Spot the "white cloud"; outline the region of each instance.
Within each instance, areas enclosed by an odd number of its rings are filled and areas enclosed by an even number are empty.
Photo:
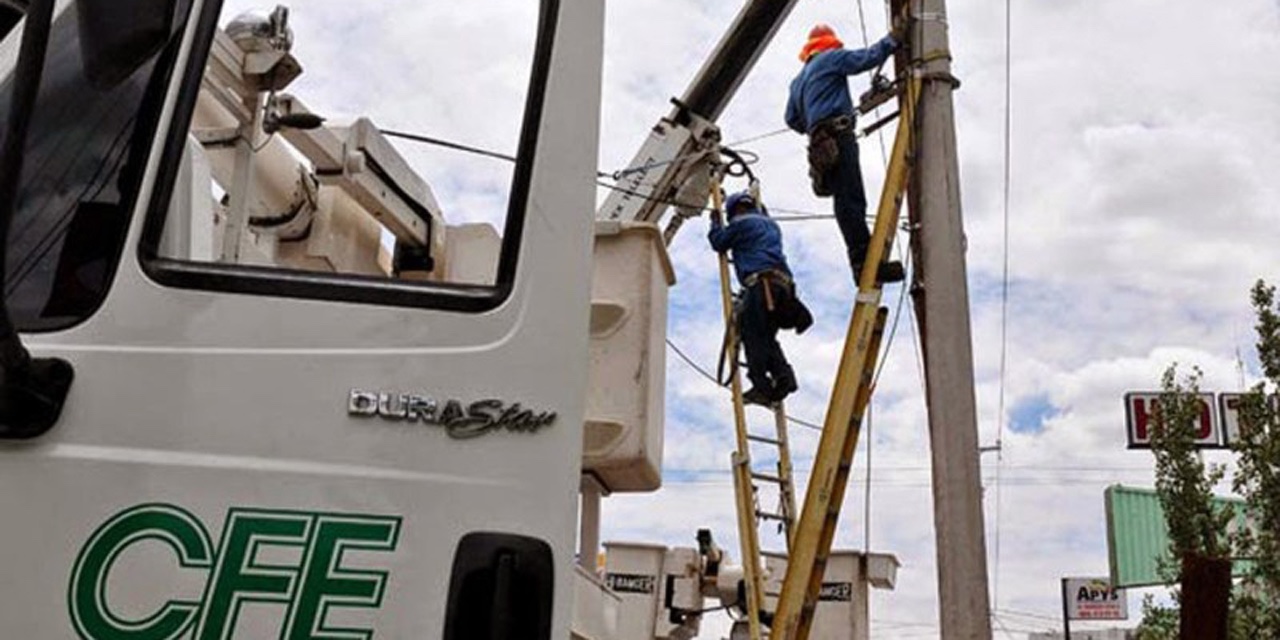
[[[1108,483],[1151,484],[1149,454],[1124,450],[1122,393],[1158,385],[1160,371],[1172,360],[1204,367],[1207,388],[1237,388],[1236,352],[1253,344],[1246,289],[1258,276],[1275,280],[1280,129],[1273,106],[1280,102],[1280,12],[1273,0],[1237,0],[1228,9],[1190,0],[1015,3],[1013,42],[1013,126],[1005,412],[1031,398],[1046,399],[1052,408],[1041,429],[1004,434],[1003,467],[991,453],[983,457],[990,560],[996,564],[995,475],[1000,473],[999,569],[1001,622],[1015,629],[1044,628],[1057,610],[1057,579],[1063,575],[1106,573],[1101,491]],[[498,2],[454,6],[404,0],[358,5],[327,0],[294,7],[293,22],[308,73],[294,90],[318,111],[337,117],[371,115],[381,124],[510,152],[519,120],[536,3]],[[953,0],[948,11],[955,72],[965,83],[955,98],[967,237],[980,441],[995,443],[1000,418],[1004,55],[1002,3]],[[905,564],[896,592],[874,598],[875,638],[928,634],[937,621],[927,422],[911,318],[903,318],[885,364],[874,412],[871,532],[875,549],[897,553]],[[608,2],[601,166],[606,172],[625,166],[674,96],[681,94],[742,3],[678,0]],[[605,538],[691,545],[697,527],[713,527],[724,547],[737,548],[727,461],[733,442],[727,396],[669,353],[665,465],[670,469],[699,470],[650,495],[614,496],[605,502]],[[791,413],[821,423],[853,292],[835,222],[820,220],[785,225],[786,245],[803,294],[820,316],[811,333],[782,339],[801,380]],[[800,66],[795,56],[811,23],[831,22],[851,47],[862,44],[853,5],[800,2],[720,120],[725,140],[739,140],[781,128],[786,85]],[[670,338],[698,362],[713,368],[722,331],[714,256],[705,246],[705,221],[689,222],[671,249],[680,284],[671,290]],[[509,166],[404,145],[455,221],[501,217]],[[831,205],[809,193],[801,138],[789,133],[749,143],[771,207],[825,213]],[[862,545],[865,453],[859,453],[838,539],[840,545]],[[874,138],[863,143],[862,163],[873,206],[885,171],[878,142]],[[817,444],[816,433],[794,427],[795,466],[807,470]],[[884,33],[884,11],[867,5],[870,38]],[[754,425],[767,430],[772,424],[757,410]],[[899,290],[891,287],[884,300],[896,305]]]
[[[1152,484],[1150,455],[1124,450],[1122,394],[1129,390],[1155,388],[1163,368],[1173,361],[1204,368],[1206,389],[1238,388],[1237,349],[1248,359],[1253,338],[1246,290],[1257,277],[1275,278],[1278,121],[1272,115],[1280,90],[1280,72],[1268,63],[1280,47],[1277,5],[1267,0],[1245,0],[1224,11],[1182,0],[1018,5],[1014,8],[1012,173],[1005,411],[1028,398],[1046,398],[1052,408],[1040,430],[1005,434],[1000,496],[999,602],[1001,621],[1014,630],[1053,628],[1059,576],[1107,572],[1101,490],[1110,483]],[[1002,5],[966,0],[949,5],[954,68],[965,84],[955,97],[964,198],[981,443],[995,443],[1000,416],[1004,54]],[[899,553],[905,565],[897,593],[876,595],[872,618],[884,621],[875,637],[896,638],[908,628],[926,635],[937,616],[927,430],[911,324],[904,319],[884,370],[875,417],[872,534],[875,548]],[[621,165],[698,68],[688,41],[714,42],[736,7],[721,7],[712,21],[702,5],[687,22],[633,16],[671,3],[626,3],[627,20],[610,15],[607,60],[613,93],[606,96],[603,166]],[[822,313],[812,334],[782,341],[802,380],[792,413],[821,420],[852,292],[833,220],[785,225],[787,249],[804,295]],[[728,141],[779,129],[786,84],[799,66],[794,53],[811,22],[833,22],[848,44],[860,43],[855,12],[802,1],[720,121]],[[733,536],[731,487],[725,474],[718,494],[703,484],[672,483],[654,496],[614,496],[606,506],[608,534],[626,538],[638,517],[699,524],[663,528],[661,542],[688,545],[688,531],[702,523],[726,522],[721,541]],[[673,291],[672,339],[710,364],[719,335],[714,263],[695,220],[672,248],[681,284]],[[668,458],[722,461],[733,444],[727,399],[672,358],[668,415],[696,406],[698,425],[669,421],[697,437],[668,438]],[[770,206],[825,213],[830,204],[808,194],[801,138],[788,134],[751,143]],[[861,545],[864,456],[860,451],[840,534],[841,544]],[[984,455],[989,556],[995,564],[995,455]],[[881,154],[875,140],[863,143],[863,164],[872,203],[883,177]],[[797,467],[807,468],[817,437],[796,428]],[[883,15],[870,6],[871,38],[882,32]]]

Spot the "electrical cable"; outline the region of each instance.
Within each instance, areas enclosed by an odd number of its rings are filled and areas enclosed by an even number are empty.
[[[1013,635],[995,613],[993,610],[989,615],[989,619],[995,623],[1000,629],[1006,637],[1013,637]]]
[[[682,350],[668,337],[666,343],[677,355],[684,362],[703,377],[714,384],[719,388],[724,388],[716,381],[716,377],[709,371],[697,363]],[[811,421],[805,420],[788,415],[786,420],[800,426],[819,431],[823,429],[821,425]]]
[[[1007,489],[1033,489],[1042,491],[1046,488],[1064,489],[1078,487],[1103,488],[1115,482],[1109,478],[1086,479],[1058,478],[1025,478],[1010,482],[1006,481]],[[873,484],[879,487],[905,489],[932,489],[933,483],[927,479],[884,478],[882,479],[873,479]],[[732,479],[724,480],[678,480],[669,480],[672,484],[691,485],[721,486],[732,483]],[[709,476],[726,475],[733,473],[727,469],[722,475],[710,470],[705,470],[698,473]],[[800,474],[812,470],[794,469],[795,473]],[[666,471],[677,471],[672,468]]]
[[[275,134],[276,133],[272,132],[257,146],[251,148],[252,153],[258,153],[262,151],[268,145],[269,145],[274,138]]]
[[[730,143],[728,146],[734,147],[778,136],[792,131],[789,127],[784,127],[779,129],[746,138]]]
[[[1009,272],[1009,216],[1011,171],[1011,0],[1005,0],[1005,83],[1003,171],[1003,266],[1002,277],[999,382],[998,419],[997,435],[995,448],[997,457],[995,473],[995,522],[992,608],[998,608],[999,594],[1001,555],[1001,524],[1002,514],[1001,469],[1003,465],[1003,438],[1005,426],[1005,398],[1007,371]]]
[[[401,131],[384,129],[380,132],[388,136],[426,144],[430,144],[486,157],[513,162],[518,160],[513,156],[463,144]],[[635,190],[635,186],[654,186],[646,183],[642,183],[629,187],[606,183],[602,180],[597,179],[596,183],[600,187],[669,206],[706,211],[711,210],[703,204],[684,203]],[[793,222],[834,219],[833,215],[797,209],[770,207],[770,212],[788,214],[789,217],[773,217],[777,222]],[[691,154],[676,159],[653,163],[645,166],[617,171],[611,174],[603,171],[596,171],[597,178],[611,179],[616,182],[628,175],[675,162]],[[723,150],[739,154],[742,161],[739,166],[749,166],[759,161],[759,154],[753,151],[725,146]],[[788,131],[784,129],[761,137],[746,139],[744,143]]]
[[[1034,620],[1040,620],[1052,622],[1061,622],[1060,616],[1041,613],[1020,611],[1007,609],[997,608],[997,613],[1008,616],[1026,618]]]
[[[379,129],[383,135],[456,150],[480,156],[503,160],[515,163],[518,159],[514,156],[459,143],[448,141],[442,139],[411,133],[386,129]]]
[[[381,133],[387,136],[438,146],[515,163],[516,157],[472,146],[417,134],[381,128]],[[733,166],[740,167],[739,172],[751,177],[750,165],[759,161],[759,155],[752,151],[732,148],[737,145],[785,133],[789,129],[780,129],[721,148],[733,161]],[[647,194],[614,184],[609,184],[599,179],[595,182],[600,187],[666,205],[703,211],[710,211],[705,205],[686,203],[658,197],[651,193]],[[773,208],[773,212],[791,214],[783,217],[774,217],[779,222],[792,222],[833,219],[835,215],[814,213],[808,211],[780,208]],[[680,358],[706,378],[714,382],[716,378],[691,359],[668,338],[667,343]],[[673,160],[628,170],[622,170],[609,174],[602,171],[596,171],[597,178],[612,178],[616,181],[622,176],[678,160]],[[822,426],[814,422],[788,416],[788,421],[812,429],[821,430]],[[895,318],[887,347],[891,344],[898,322]]]
[[[864,49],[870,46],[863,3],[863,0],[858,0],[857,5],[862,38]],[[887,168],[888,164],[888,156],[884,140],[883,129],[877,131],[880,150],[883,165]],[[878,105],[873,110],[876,120],[880,120],[880,109]],[[879,69],[874,72],[878,75]]]
[[[871,554],[871,500],[872,496],[871,487],[872,482],[873,426],[874,408],[873,403],[868,403],[866,423],[866,470],[864,486],[864,554]]]
[[[635,167],[617,170],[610,174],[601,171],[596,174],[600,177],[606,177],[611,178],[616,181],[620,181],[627,176],[637,173],[642,173],[652,169],[680,162],[686,159],[705,154],[703,150],[699,149],[668,160],[658,161]]]

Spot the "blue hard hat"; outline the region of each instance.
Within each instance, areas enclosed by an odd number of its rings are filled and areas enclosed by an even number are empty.
[[[726,215],[730,217],[734,216],[739,206],[746,206],[754,208],[756,203],[749,191],[740,191],[731,195],[726,199],[725,206]]]

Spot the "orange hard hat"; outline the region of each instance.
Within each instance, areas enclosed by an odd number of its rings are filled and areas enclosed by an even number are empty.
[[[800,61],[805,62],[818,53],[829,50],[843,47],[843,43],[839,39],[832,28],[828,24],[819,23],[811,29],[807,40],[800,53]]]
[[[828,24],[820,23],[814,26],[809,33],[809,39],[813,39],[825,36],[836,36],[836,34],[832,28]]]

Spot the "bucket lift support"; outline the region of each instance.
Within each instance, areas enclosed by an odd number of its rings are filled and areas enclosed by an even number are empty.
[[[648,138],[627,168],[614,175],[619,182],[597,213],[597,219],[658,223],[669,205],[676,204],[676,213],[666,229],[665,236],[668,244],[685,218],[700,215],[710,186],[710,164],[718,160],[719,131],[715,123],[780,26],[790,13],[797,0],[749,0],[697,74],[681,99],[673,99],[675,109],[654,126]]]

